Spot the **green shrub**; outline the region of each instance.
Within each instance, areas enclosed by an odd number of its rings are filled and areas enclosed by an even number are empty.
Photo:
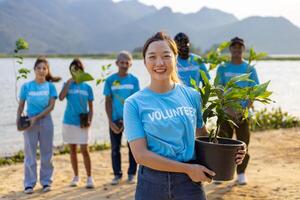
[[[253,119],[252,118],[250,125],[250,129],[253,131],[257,131],[273,129],[286,128],[300,127],[300,119],[285,112],[280,108],[272,108],[271,110],[267,110],[266,108],[263,109],[255,112]]]

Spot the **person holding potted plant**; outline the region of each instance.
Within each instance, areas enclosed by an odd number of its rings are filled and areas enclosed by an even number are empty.
[[[120,150],[122,139],[122,133],[124,128],[123,123],[123,113],[124,101],[130,96],[139,90],[139,82],[137,78],[133,75],[127,72],[132,65],[132,57],[130,53],[125,51],[121,51],[117,57],[116,64],[118,67],[118,72],[110,76],[106,79],[103,93],[105,96],[105,106],[107,115],[109,122],[111,146],[111,154],[114,177],[111,183],[113,185],[118,185],[122,177],[121,162],[121,155]],[[130,147],[128,145],[129,151],[129,159],[128,178],[127,183],[134,183],[134,179],[136,172],[137,165],[132,155]]]
[[[18,130],[22,130],[18,124],[24,110],[25,101],[27,105],[27,114],[29,118],[29,127],[26,128],[23,133],[24,139],[24,152],[25,156],[24,163],[24,191],[27,195],[32,193],[37,181],[37,171],[36,156],[38,144],[39,142],[41,163],[40,172],[40,182],[43,188],[42,191],[46,192],[51,190],[53,169],[52,158],[53,136],[54,132],[52,119],[50,114],[54,107],[57,96],[56,89],[52,82],[58,82],[61,78],[52,76],[49,64],[46,58],[40,56],[35,62],[34,66],[35,78],[34,80],[27,82],[22,85],[19,98],[20,98],[17,114],[17,122]]]
[[[218,67],[217,72],[217,76],[220,84],[224,86],[234,77],[244,74],[250,74],[249,79],[253,81],[241,81],[235,84],[242,88],[254,86],[259,84],[258,78],[255,67],[251,66],[245,61],[243,59],[245,48],[244,40],[238,37],[234,37],[231,41],[229,48],[231,55],[231,61],[222,65]],[[229,122],[225,122],[221,125],[220,129],[219,136],[222,137],[232,138],[234,130],[236,134],[237,139],[243,141],[248,147],[250,136],[249,125],[247,119],[243,119],[242,114],[233,108],[228,108],[227,112],[231,118],[237,126],[232,126]],[[241,165],[237,166],[238,179],[238,183],[242,185],[247,184],[247,180],[245,175],[245,171],[249,161],[250,156],[249,156],[248,151],[243,162]],[[252,102],[242,100],[240,103],[243,108],[252,108]]]
[[[193,164],[196,158],[195,151],[195,135],[206,134],[206,129],[203,123],[201,108],[201,98],[199,93],[194,89],[181,85],[176,72],[176,67],[177,47],[175,41],[162,32],[158,32],[147,40],[144,46],[143,51],[144,62],[151,79],[149,86],[126,99],[124,107],[124,119],[125,133],[135,159],[140,166],[138,176],[138,180],[135,197],[138,200],[166,199],[170,198],[195,200],[206,199],[201,182],[210,182],[215,173],[204,166],[197,164]],[[236,155],[236,160],[237,164],[241,163],[244,157],[245,150],[239,150]]]
[[[61,100],[67,99],[67,104],[66,109],[64,115],[62,129],[63,139],[64,143],[69,144],[70,148],[70,157],[74,176],[70,184],[70,186],[76,187],[79,183],[78,165],[77,156],[77,145],[80,145],[80,150],[82,154],[85,168],[86,169],[87,177],[86,188],[94,188],[94,182],[91,173],[91,161],[88,148],[88,144],[90,135],[90,128],[92,120],[93,114],[93,102],[94,98],[93,93],[91,86],[86,83],[82,82],[76,79],[76,73],[84,73],[84,67],[80,59],[74,59],[71,63],[69,67],[70,73],[72,77],[65,83],[59,95],[59,99]]]
[[[200,82],[203,86],[205,84],[204,83],[201,76],[199,72],[199,70],[201,70],[205,72],[208,79],[210,79],[210,76],[208,71],[204,63],[200,64],[201,57],[195,54],[191,53],[190,52],[190,41],[188,36],[184,33],[180,32],[174,37],[178,50],[177,65],[177,69],[179,77],[183,84],[184,84],[190,87],[194,87],[192,83],[191,85],[191,80],[194,80],[197,86],[199,86]]]

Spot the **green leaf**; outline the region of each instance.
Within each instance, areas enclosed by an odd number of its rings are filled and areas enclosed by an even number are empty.
[[[209,83],[210,85],[209,80],[206,74],[203,70],[199,70],[201,77],[204,82],[205,85],[209,85]]]
[[[269,80],[268,82],[262,83],[264,84],[257,85],[253,87],[253,90],[251,94],[252,95],[255,97],[257,97],[261,95],[264,95],[262,96],[270,94],[270,92],[266,93],[265,93],[270,82]]]
[[[233,86],[239,82],[243,81],[250,82],[254,82],[253,80],[249,79],[250,75],[249,72],[248,74],[244,74],[237,76],[234,77],[230,79],[230,81],[226,84],[225,89],[226,90],[231,87],[235,87]]]
[[[237,127],[239,126],[233,121],[234,120],[229,119],[225,120],[234,126]]]
[[[196,79],[191,78],[190,80],[190,84],[194,87],[192,88],[198,89],[198,86],[195,80]]]
[[[24,41],[26,40],[22,38],[19,38],[16,42],[15,44],[16,46],[15,52],[16,50],[17,52],[21,50],[29,49],[29,45],[28,42]]]
[[[76,70],[78,71],[73,71],[73,79],[78,83],[86,82],[87,81],[91,81],[95,79],[88,73],[84,72],[80,70]]]
[[[17,71],[21,74],[26,74],[30,73],[30,70],[26,68],[21,68]]]
[[[222,42],[217,49],[217,51],[221,53],[223,50],[229,47],[231,43],[228,41],[224,41],[226,42]]]
[[[198,63],[199,65],[207,63],[206,62],[206,60],[204,58],[200,57],[194,57],[194,61]]]

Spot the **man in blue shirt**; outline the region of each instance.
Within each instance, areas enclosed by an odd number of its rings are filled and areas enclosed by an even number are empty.
[[[201,58],[201,57],[195,54],[190,53],[190,44],[189,37],[184,33],[178,33],[175,37],[174,39],[176,43],[178,49],[177,66],[178,73],[179,77],[183,84],[192,87],[191,80],[193,79],[199,87],[199,85],[201,81],[203,87],[203,83],[204,84],[199,70],[203,70],[206,74],[207,78],[210,79],[210,76],[206,67],[204,63],[198,63]]]
[[[128,71],[132,64],[132,57],[130,53],[123,51],[117,57],[116,65],[118,66],[118,72],[114,74],[107,78],[105,82],[104,90],[103,94],[106,96],[105,103],[106,111],[109,122],[112,156],[112,163],[114,174],[114,178],[111,183],[113,185],[118,185],[122,177],[121,162],[121,157],[120,150],[122,138],[122,133],[124,128],[123,123],[123,109],[125,100],[130,96],[139,90],[139,83],[137,78],[128,72]],[[129,151],[129,160],[128,179],[128,183],[134,183],[134,179],[136,172],[137,165],[130,150],[128,145]]]
[[[243,56],[245,48],[244,40],[240,38],[236,37],[231,39],[231,43],[229,48],[231,55],[231,61],[223,65],[218,67],[217,71],[217,75],[219,78],[219,83],[224,86],[226,85],[228,81],[234,77],[238,76],[243,74],[250,73],[250,79],[255,82],[244,81],[238,82],[237,85],[241,87],[246,87],[253,86],[259,84],[259,81],[257,76],[256,69],[243,60]],[[222,124],[219,136],[222,137],[227,137],[232,138],[234,129],[236,133],[237,139],[242,141],[249,145],[250,134],[249,127],[247,120],[242,120],[240,113],[236,112],[233,108],[228,109],[228,113],[239,127],[232,128],[229,123]],[[241,165],[237,166],[238,180],[239,184],[243,185],[247,184],[247,180],[245,174],[245,170],[248,164],[249,158],[249,154],[247,153]],[[240,101],[241,105],[245,108],[248,107],[252,107],[252,102],[244,101]]]

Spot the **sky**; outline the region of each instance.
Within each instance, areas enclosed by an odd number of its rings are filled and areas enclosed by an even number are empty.
[[[235,15],[239,19],[243,19],[250,16],[282,16],[288,19],[293,23],[299,27],[300,27],[300,0],[137,0],[147,5],[153,5],[158,8],[163,8],[161,7],[167,6],[171,8],[175,12],[187,13],[196,12],[200,9],[205,6],[211,8],[215,8]],[[123,0],[114,0],[116,2]]]

